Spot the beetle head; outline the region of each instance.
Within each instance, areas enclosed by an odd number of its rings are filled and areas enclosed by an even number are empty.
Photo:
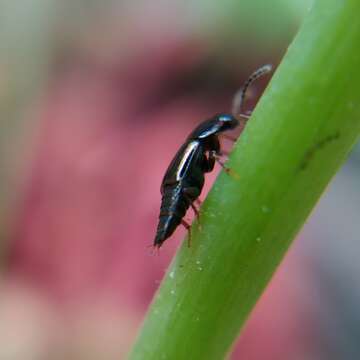
[[[239,125],[239,120],[234,117],[233,115],[225,113],[220,113],[207,120],[202,123],[190,134],[189,138],[193,138],[202,139],[206,138],[212,135],[215,135],[222,132],[233,129]]]
[[[219,125],[219,127],[218,132],[222,132],[224,131],[233,129],[239,125],[239,120],[233,116],[234,115],[223,113],[225,114],[218,114],[214,116],[214,118]]]

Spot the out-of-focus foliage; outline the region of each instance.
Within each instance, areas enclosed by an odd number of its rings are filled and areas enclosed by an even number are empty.
[[[253,1],[249,0],[241,1],[234,0],[216,1],[200,0],[193,4],[195,16],[198,16],[199,24],[204,30],[204,34],[211,34],[214,41],[220,41],[222,46],[230,50],[243,53],[247,51],[245,45],[253,47],[255,43],[260,52],[267,55],[280,46],[285,42],[289,42],[293,36],[302,18],[311,6],[313,0],[296,0],[288,1],[284,0],[264,1]]]
[[[35,100],[40,92],[41,84],[46,80],[50,53],[52,45],[54,20],[54,0],[26,0],[22,1],[0,0],[0,170],[0,239],[4,240],[8,221],[13,205],[19,194],[20,164],[29,149],[29,142],[36,127],[33,117],[30,112],[31,102]]]

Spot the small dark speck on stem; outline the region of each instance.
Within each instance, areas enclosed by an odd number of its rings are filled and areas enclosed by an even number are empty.
[[[299,169],[300,171],[304,170],[308,167],[310,162],[313,158],[316,152],[318,151],[328,144],[340,138],[340,133],[338,130],[337,132],[324,138],[316,143],[307,150],[300,164]]]

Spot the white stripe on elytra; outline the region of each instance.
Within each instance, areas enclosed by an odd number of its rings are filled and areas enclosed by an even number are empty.
[[[176,179],[177,181],[181,180],[180,174],[181,174],[184,167],[186,166],[188,160],[189,161],[190,161],[196,149],[199,145],[198,141],[193,141],[189,143],[185,150],[182,158],[177,170],[176,175]]]

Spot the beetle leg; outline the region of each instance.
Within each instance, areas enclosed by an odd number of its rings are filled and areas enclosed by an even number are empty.
[[[196,200],[192,200],[192,196],[188,195],[188,190],[193,188],[186,188],[182,190],[184,191],[183,192],[185,196],[189,202],[191,207],[193,210],[197,219],[199,219],[199,211],[194,204],[194,201]]]
[[[191,245],[191,228],[189,224],[183,219],[182,218],[181,223],[187,230],[188,232],[188,247],[192,246]]]
[[[199,219],[200,215],[199,211],[194,204],[194,201],[198,201],[201,205],[200,199],[199,201],[198,196],[200,195],[199,190],[195,187],[188,187],[183,189],[184,196],[186,197],[189,202],[191,207],[193,210],[198,221],[199,227],[201,227]]]
[[[205,153],[203,157],[202,168],[204,172],[210,172],[214,169],[215,163],[215,159],[212,155],[211,156],[212,152],[209,152],[209,154],[207,157]]]
[[[200,194],[200,192],[198,188],[196,187],[186,187],[182,189],[183,194],[187,197],[190,203],[192,203]]]
[[[202,230],[202,226],[200,220],[200,214],[199,209],[196,208],[194,204],[195,203],[191,203],[191,206],[194,212],[197,219],[197,224],[200,231]],[[201,205],[201,202],[200,203]]]
[[[222,155],[218,154],[214,154],[216,162],[221,166],[228,175],[233,177],[237,179],[239,178],[239,175],[233,170],[225,165],[223,161],[222,161],[220,157]]]
[[[195,201],[197,204],[199,208],[202,204],[202,201],[198,198],[196,199],[195,200]]]
[[[215,159],[218,164],[223,168],[225,172],[229,173],[230,169],[231,168],[228,168],[220,158],[220,156],[216,156]]]
[[[208,156],[204,155],[203,166],[203,168],[204,172],[210,172],[214,169],[216,158],[216,151],[210,151],[208,154]]]
[[[191,203],[190,205],[193,210],[195,215],[198,220],[199,220],[199,211],[194,204],[195,203]]]
[[[218,154],[218,156],[222,156],[229,157],[230,154],[231,153],[225,150],[221,150]]]
[[[223,138],[224,138],[233,142],[234,142],[238,139],[237,138],[230,136],[232,135],[224,134],[219,135]]]
[[[244,118],[246,122],[249,118],[250,120],[251,114],[250,112],[250,115],[246,114],[238,114],[238,116]]]
[[[245,122],[250,119],[251,115],[252,115],[252,111],[250,110],[245,113],[247,114],[240,113],[242,114],[238,114],[238,116],[243,118]]]

